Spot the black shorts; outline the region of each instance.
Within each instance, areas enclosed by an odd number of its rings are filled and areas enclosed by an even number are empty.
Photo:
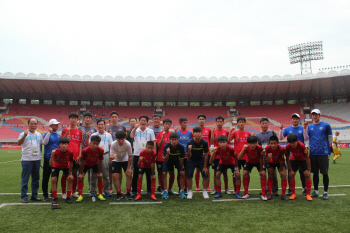
[[[268,168],[272,168],[277,169],[275,168],[280,169],[280,164],[279,163],[277,164],[270,163],[266,164],[266,166],[267,170]],[[284,167],[287,167],[285,165],[284,163]]]
[[[163,173],[166,173],[170,171],[174,172],[172,171],[176,170],[173,168],[176,168],[178,172],[178,176],[180,176],[180,172],[181,168],[180,161],[166,161],[168,162],[163,162]]]
[[[214,170],[217,170],[218,168],[219,163],[220,159],[214,159],[213,163],[211,165]]]
[[[90,169],[92,169],[93,173],[97,174],[98,172],[98,165],[90,166],[92,167],[84,165],[83,172],[83,174],[86,174],[86,170],[87,171]]]
[[[142,174],[146,173],[146,176],[151,176],[152,171],[151,168],[139,168],[139,174]]]
[[[68,177],[69,173],[69,168],[64,169],[52,167],[51,173],[52,171],[51,177],[59,177],[59,173],[62,169],[63,175],[63,176]]]
[[[297,172],[298,170],[302,172],[303,172],[307,170],[307,166],[306,161],[292,160],[290,160],[291,168],[293,172]]]
[[[227,169],[231,169],[232,173],[234,173],[235,165],[230,165],[218,164],[218,165],[216,170],[220,172],[222,172],[222,173],[227,171]]]
[[[74,160],[73,165],[73,169],[79,169],[80,167],[80,161],[77,165],[76,162],[76,160]]]
[[[122,162],[117,162],[113,161],[112,164],[112,173],[119,173],[123,170],[122,169],[124,170],[124,174],[126,172],[128,164],[128,161]]]
[[[186,172],[187,164],[187,158],[184,158],[183,161],[183,165]]]
[[[162,174],[163,172],[163,162],[157,161],[156,160],[157,171],[158,175]]]
[[[244,166],[244,170],[251,172],[254,167],[256,167],[259,172],[260,172],[260,163],[252,164],[248,162],[246,162]],[[265,165],[263,165],[263,170],[265,170]]]
[[[320,173],[324,175],[327,174],[328,174],[329,163],[329,159],[327,155],[310,155],[311,168],[311,172],[314,173],[318,173],[320,170]]]
[[[238,165],[239,169],[244,168],[246,161],[247,160],[238,160]]]

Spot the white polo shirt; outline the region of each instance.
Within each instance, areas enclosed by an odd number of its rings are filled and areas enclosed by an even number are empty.
[[[117,162],[124,162],[128,161],[130,155],[131,157],[132,155],[132,150],[131,145],[129,141],[125,140],[125,142],[121,147],[119,144],[117,140],[112,143],[110,151],[110,155],[117,154],[117,157],[112,161]]]
[[[107,132],[105,130],[103,134],[101,134],[98,132],[96,132],[92,134],[91,135],[89,139],[89,142],[91,142],[91,137],[95,135],[97,135],[101,137],[101,141],[99,145],[100,148],[104,149],[104,153],[109,152],[110,148],[110,146],[113,142],[112,135]]]
[[[21,161],[36,161],[41,159],[41,145],[43,142],[42,136],[39,132],[35,131],[33,134],[30,132],[28,132],[28,134],[25,139],[22,145],[22,156]],[[20,133],[20,134],[18,139],[22,138],[24,134],[24,132]]]
[[[147,141],[154,141],[156,140],[153,129],[147,128],[143,131],[141,131],[140,127],[136,129],[134,140],[134,155],[138,157],[142,150],[146,149],[146,145]]]

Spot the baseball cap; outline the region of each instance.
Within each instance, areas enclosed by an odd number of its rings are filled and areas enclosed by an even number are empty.
[[[49,122],[49,126],[53,125],[54,124],[60,124],[60,122],[59,122],[55,119],[51,119]]]
[[[311,112],[311,114],[315,113],[321,115],[321,113],[319,109],[313,109]]]
[[[296,113],[293,113],[291,117],[292,118],[295,116],[300,119],[300,115]]]

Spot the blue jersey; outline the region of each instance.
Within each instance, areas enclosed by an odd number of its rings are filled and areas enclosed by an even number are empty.
[[[50,159],[51,158],[52,150],[59,148],[59,143],[60,135],[57,133],[52,132],[50,135],[49,139],[48,144],[44,146],[44,158]],[[44,138],[46,137],[47,133],[45,133],[43,137]]]
[[[192,132],[188,130],[186,131],[188,132],[184,133],[180,130],[177,130],[177,134],[179,135],[179,144],[181,144],[185,149],[185,154],[187,154],[187,150],[188,150],[187,146],[187,142],[192,139]]]
[[[283,132],[283,137],[286,137],[291,134],[296,134],[298,139],[298,141],[303,142],[301,143],[305,144],[304,141],[304,134],[303,136],[304,128],[301,126],[296,127],[290,126],[286,128],[285,128]]]
[[[310,147],[310,155],[330,155],[330,147],[329,143],[328,136],[333,134],[332,133],[331,127],[328,123],[322,122],[318,123],[320,124],[312,124],[308,126],[307,133],[309,135]]]

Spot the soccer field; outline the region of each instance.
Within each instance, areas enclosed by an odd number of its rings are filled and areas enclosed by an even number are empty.
[[[108,231],[117,232],[205,232],[211,231],[220,232],[230,232],[234,231],[243,232],[309,232],[349,232],[350,206],[350,149],[342,148],[343,156],[338,159],[336,164],[330,163],[329,176],[330,176],[329,201],[315,200],[309,203],[301,193],[301,189],[297,189],[298,200],[282,201],[279,197],[265,202],[260,200],[260,186],[258,173],[255,169],[251,175],[251,182],[250,187],[251,199],[245,200],[225,202],[213,202],[214,198],[211,194],[209,200],[204,200],[201,193],[195,193],[193,200],[183,200],[176,196],[171,196],[166,200],[162,200],[160,194],[155,194],[161,204],[127,205],[110,205],[115,195],[105,201],[92,202],[86,193],[82,203],[76,203],[73,197],[73,204],[68,204],[59,197],[59,203],[62,209],[52,210],[50,205],[1,205],[8,203],[21,203],[20,192],[21,162],[20,164],[21,150],[0,150],[0,232],[46,232],[50,231],[69,232],[104,232]],[[233,195],[223,194],[223,199],[236,199]],[[145,193],[142,201],[152,203]],[[88,192],[87,178],[86,177],[84,192]],[[300,187],[299,175],[297,175],[296,186]],[[229,188],[233,190],[232,181],[229,178]],[[134,201],[128,201],[124,198],[120,202],[136,203]],[[146,181],[144,180],[142,189],[146,190]],[[176,180],[173,189],[177,191]],[[334,194],[345,194],[340,196],[331,196]],[[210,182],[213,188],[213,175]],[[320,185],[322,185],[322,176],[320,176]],[[122,188],[125,194],[125,182]],[[320,188],[320,193],[323,193],[323,188]],[[41,193],[41,180],[39,193]],[[60,193],[60,186],[57,192]]]

